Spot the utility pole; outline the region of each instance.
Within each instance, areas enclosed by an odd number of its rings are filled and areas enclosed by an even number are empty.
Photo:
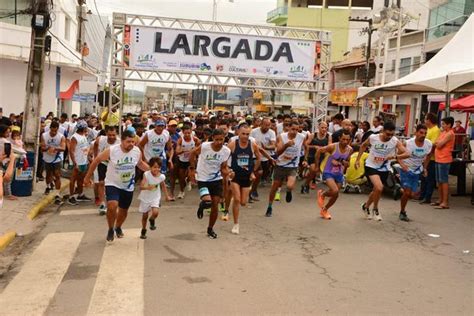
[[[353,22],[357,22],[368,23],[368,27],[363,29],[361,33],[367,33],[368,35],[368,40],[367,44],[365,72],[364,86],[367,87],[369,86],[370,76],[370,61],[371,55],[372,35],[373,33],[376,29],[373,28],[373,19],[371,18],[349,18],[349,21]],[[357,121],[359,121],[360,115],[360,108],[358,104],[357,106]]]
[[[27,151],[35,151],[35,160],[38,161],[38,151],[40,132],[40,119],[42,103],[43,77],[45,54],[45,40],[47,32],[50,27],[50,0],[34,0],[32,4],[32,28],[30,52],[26,85],[26,98],[24,110],[23,129],[23,138]],[[33,176],[35,177],[36,172],[33,172]]]

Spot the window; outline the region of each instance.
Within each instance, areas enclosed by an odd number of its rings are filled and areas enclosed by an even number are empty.
[[[412,70],[413,71],[414,71],[420,67],[421,65],[420,66],[421,61],[421,57],[419,56],[415,56],[417,57],[413,57]]]
[[[403,58],[400,60],[399,77],[399,78],[403,77],[407,75],[411,72],[411,58]]]
[[[65,18],[65,30],[64,37],[68,42],[70,39],[70,32],[71,24],[71,20],[67,15]]]

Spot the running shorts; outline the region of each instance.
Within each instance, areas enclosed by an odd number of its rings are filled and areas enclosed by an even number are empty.
[[[380,171],[370,167],[366,166],[365,167],[365,175],[370,181],[370,176],[374,175],[378,175],[384,185],[387,185],[387,181],[389,174],[389,172],[387,171]]]
[[[98,174],[98,178],[100,182],[104,181],[106,176],[107,170],[107,166],[102,163],[100,163],[97,168]]]
[[[204,192],[207,187],[208,194],[212,197],[216,196],[219,197],[223,197],[223,184],[222,180],[218,180],[214,181],[206,182],[198,181],[198,187],[200,192]],[[208,195],[206,194],[201,194],[201,198],[204,195]]]
[[[285,180],[289,177],[295,177],[297,173],[297,168],[289,168],[278,166],[277,165],[274,169],[273,175],[273,179],[277,181],[287,181]]]
[[[417,192],[418,190],[420,175],[409,171],[406,172],[402,170],[400,170],[400,180],[402,188],[406,189],[410,189],[413,192]]]
[[[124,209],[128,209],[130,206],[132,202],[133,196],[133,191],[128,191],[121,189],[118,188],[114,186],[106,186],[105,188],[107,201],[118,201],[119,208]]]
[[[335,173],[327,172],[323,172],[323,173],[322,177],[325,182],[328,179],[333,179],[336,183],[341,184],[344,182],[344,177],[342,173]]]

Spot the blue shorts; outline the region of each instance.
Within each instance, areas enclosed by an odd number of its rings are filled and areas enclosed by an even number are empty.
[[[420,175],[409,171],[406,172],[402,170],[400,170],[400,177],[401,187],[405,189],[409,189],[413,192],[417,192],[418,191],[419,181]]]
[[[344,181],[344,177],[342,173],[335,173],[327,172],[323,172],[323,179],[324,181],[328,179],[332,179],[337,183],[338,183],[342,184]]]
[[[118,204],[119,208],[124,209],[128,209],[130,206],[132,202],[133,196],[134,191],[128,191],[121,189],[118,188],[114,186],[105,186],[105,190],[106,196],[107,201],[118,201]]]
[[[436,182],[439,183],[448,183],[449,181],[449,175],[450,163],[437,163],[437,161],[435,166],[436,170]]]

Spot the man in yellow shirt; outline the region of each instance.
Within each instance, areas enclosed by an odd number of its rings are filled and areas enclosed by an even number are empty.
[[[110,110],[107,107],[101,115],[101,119],[103,123],[103,127],[110,126],[118,127],[120,123],[120,112],[116,109],[118,108],[114,107]]]
[[[431,159],[427,169],[428,173],[427,177],[421,177],[420,204],[430,204],[432,195],[436,184],[436,172],[435,167],[434,152],[435,146],[433,146],[431,154]],[[433,145],[440,135],[441,132],[438,126],[438,117],[433,113],[428,113],[425,118],[425,125],[428,127],[426,139],[428,139]]]

